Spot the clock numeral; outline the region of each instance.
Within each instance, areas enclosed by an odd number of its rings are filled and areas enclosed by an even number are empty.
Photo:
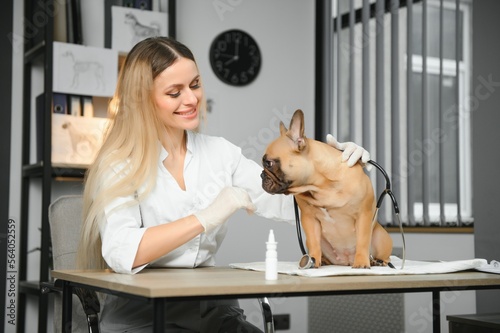
[[[217,44],[217,49],[220,53],[221,52],[227,51],[227,43],[224,41],[218,41]]]
[[[233,32],[230,34],[226,35],[226,40],[231,43],[232,42],[236,42],[241,40],[242,38],[242,34],[239,32]]]
[[[222,61],[216,61],[215,64],[216,69],[220,72],[221,71],[224,69],[223,66],[223,65]]]
[[[255,52],[256,54],[257,49],[255,45],[250,45],[249,48],[249,52],[248,52],[250,56],[254,56]]]
[[[255,76],[255,71],[253,66],[251,67],[250,67],[248,71],[247,70],[248,74],[249,74],[253,76],[254,74]]]
[[[252,59],[252,66],[258,66],[258,65],[260,62],[260,57],[258,56],[253,56]]]
[[[248,82],[248,77],[246,73],[244,72],[243,71],[240,75],[241,82],[245,83]]]
[[[235,73],[231,78],[231,82],[234,84],[238,84],[239,83],[239,79],[237,75]]]

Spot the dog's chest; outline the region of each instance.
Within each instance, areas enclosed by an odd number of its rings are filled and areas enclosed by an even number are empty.
[[[316,207],[315,210],[315,218],[320,222],[322,231],[322,237],[330,243],[338,245],[340,243],[343,247],[347,244],[351,244],[353,240],[355,240],[356,231],[355,220],[351,215],[346,215],[334,210],[327,210],[326,208]]]
[[[317,220],[321,223],[323,229],[333,228],[337,229],[339,228],[343,229],[345,228],[351,231],[353,230],[353,226],[352,222],[355,220],[350,217],[343,214],[335,214],[330,210],[320,207],[316,207],[315,212],[315,216]]]

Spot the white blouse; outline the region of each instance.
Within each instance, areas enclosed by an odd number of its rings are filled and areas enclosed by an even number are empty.
[[[227,232],[227,225],[223,224],[209,233],[204,232],[185,244],[147,265],[132,268],[138,247],[146,228],[174,221],[192,214],[210,205],[223,187],[230,186],[240,187],[247,190],[257,209],[255,213],[266,218],[294,223],[293,196],[267,194],[262,188],[260,174],[263,168],[252,160],[246,158],[241,154],[241,149],[225,139],[187,131],[187,150],[184,166],[185,191],[181,189],[176,181],[163,165],[163,161],[169,154],[162,148],[158,161],[158,172],[156,185],[152,191],[139,205],[130,203],[136,202],[133,196],[118,198],[105,208],[105,221],[101,224],[102,254],[108,265],[116,272],[133,274],[138,272],[148,265],[156,267],[191,267],[215,265],[215,255]]]

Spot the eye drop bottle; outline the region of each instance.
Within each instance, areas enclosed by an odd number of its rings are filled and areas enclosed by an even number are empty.
[[[266,249],[265,272],[265,280],[277,280],[278,278],[277,263],[278,265],[277,252],[277,243],[275,239],[273,230],[271,229],[268,237],[268,241],[266,243]]]

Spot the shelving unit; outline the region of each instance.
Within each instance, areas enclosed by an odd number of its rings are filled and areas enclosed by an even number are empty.
[[[38,333],[47,333],[47,323],[49,303],[49,295],[41,292],[40,283],[48,281],[51,264],[50,237],[50,229],[48,217],[48,208],[52,201],[51,194],[52,186],[54,181],[83,180],[86,169],[57,167],[51,164],[51,152],[53,80],[52,76],[53,68],[54,15],[44,15],[45,20],[34,37],[32,32],[25,31],[26,40],[24,53],[23,92],[22,161],[21,202],[19,253],[19,298],[17,320],[17,332],[25,332],[26,312],[28,297],[37,297],[38,303]],[[40,247],[40,267],[37,281],[28,281],[28,257],[29,251],[28,234],[34,223],[30,222],[30,191],[32,191],[32,182],[36,179],[41,181],[40,198],[41,196],[40,219],[41,242]],[[43,67],[43,91],[44,99],[42,159],[34,164],[31,159],[32,154],[31,136],[33,128],[33,116],[32,105],[36,105],[32,84],[32,77],[33,69]],[[45,13],[43,8],[54,8],[54,0],[24,0],[24,17],[31,22],[35,22],[34,16],[41,13]],[[169,36],[175,36],[175,18],[176,4],[175,0],[168,0]],[[105,0],[105,6],[117,4],[117,0]]]
[[[48,281],[49,277],[50,251],[50,233],[48,217],[48,209],[51,198],[51,185],[53,172],[51,164],[51,120],[52,82],[52,57],[53,49],[52,45],[54,20],[53,16],[47,15],[45,23],[34,37],[28,40],[25,44],[23,82],[23,128],[22,161],[23,168],[21,186],[21,213],[20,220],[21,226],[19,280],[19,307],[17,323],[17,332],[25,332],[27,296],[30,295],[38,297],[38,328],[40,333],[47,332],[48,295],[40,293],[39,283]],[[27,281],[28,271],[27,267],[28,257],[29,203],[31,182],[33,178],[41,178],[41,236],[39,281]],[[43,160],[35,165],[30,165],[31,147],[31,125],[32,113],[31,109],[32,99],[32,70],[41,61],[43,65],[44,111],[43,125],[45,129],[43,140]],[[25,17],[29,19],[34,17],[37,9],[32,1],[26,0],[24,4]],[[53,0],[43,2],[48,6],[53,6]],[[40,35],[44,38],[34,38]]]

